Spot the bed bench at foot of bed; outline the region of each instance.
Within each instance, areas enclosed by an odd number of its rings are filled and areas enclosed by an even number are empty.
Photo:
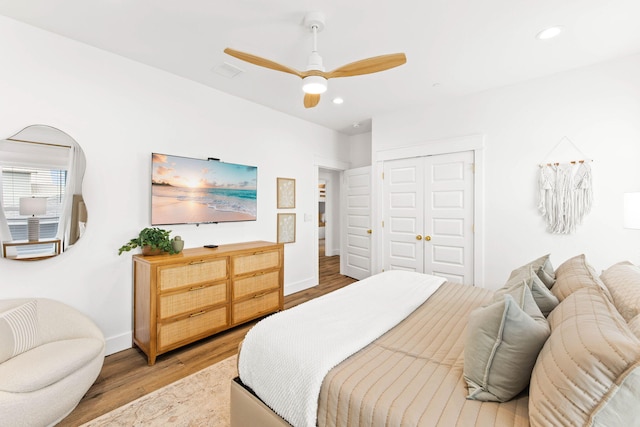
[[[291,427],[290,424],[276,414],[251,392],[242,385],[238,377],[231,381],[231,427],[247,427],[251,426],[270,427]]]

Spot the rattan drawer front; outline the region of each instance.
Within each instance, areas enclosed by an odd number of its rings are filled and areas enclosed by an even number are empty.
[[[159,268],[159,285],[161,290],[167,290],[198,283],[218,281],[227,277],[227,257],[218,259],[202,261],[195,261],[191,263],[177,266],[165,266]]]
[[[158,348],[161,351],[173,344],[190,339],[197,336],[216,329],[221,329],[227,326],[227,306],[202,313],[196,312],[190,317],[177,321],[159,325],[158,340]]]
[[[240,275],[262,270],[280,267],[280,252],[276,250],[272,251],[268,251],[245,255],[238,255],[233,258],[233,275]]]
[[[233,304],[233,323],[236,324],[252,318],[258,317],[269,312],[277,311],[279,307],[279,292],[277,291],[257,295],[251,299]]]
[[[250,294],[272,289],[279,287],[279,270],[240,279],[233,281],[233,295],[234,299],[241,298]]]
[[[195,287],[186,291],[170,295],[165,295],[160,297],[159,315],[161,319],[164,319],[181,314],[197,311],[204,307],[224,303],[227,301],[227,284],[225,282],[211,286]]]

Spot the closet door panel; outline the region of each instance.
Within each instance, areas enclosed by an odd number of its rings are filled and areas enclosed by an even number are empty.
[[[462,283],[473,284],[473,152],[463,152],[425,157],[425,182],[426,188],[424,216],[425,233],[428,237],[425,241],[425,272],[444,277],[451,281]]]
[[[384,167],[383,198],[383,216],[384,220],[383,235],[383,266],[384,270],[397,269],[423,272],[424,248],[422,243],[423,225],[422,215],[424,202],[423,160],[419,158],[414,158],[385,162]]]

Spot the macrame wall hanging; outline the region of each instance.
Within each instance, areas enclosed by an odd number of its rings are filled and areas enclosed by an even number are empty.
[[[585,215],[590,212],[593,202],[593,196],[591,164],[592,160],[587,159],[573,142],[564,136],[547,156],[547,158],[560,149],[573,148],[581,159],[564,162],[546,162],[539,165],[539,199],[538,208],[546,223],[548,232],[556,234],[569,234],[575,231],[577,225],[581,224]]]

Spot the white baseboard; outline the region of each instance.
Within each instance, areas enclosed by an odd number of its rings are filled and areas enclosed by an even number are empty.
[[[132,348],[133,342],[132,336],[132,332],[127,332],[120,335],[112,337],[106,338],[106,344],[105,355],[113,354],[127,349]]]
[[[290,284],[286,284],[284,288],[284,295],[289,295],[309,288],[318,285],[313,278],[309,278],[299,282]]]

